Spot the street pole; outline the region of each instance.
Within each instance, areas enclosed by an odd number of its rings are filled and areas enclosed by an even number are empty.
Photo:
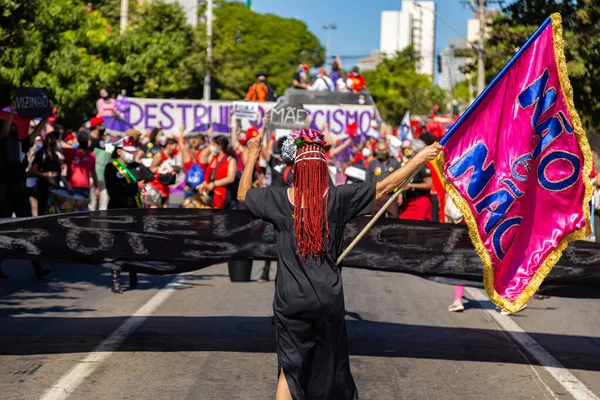
[[[330,24],[328,25],[324,25],[323,28],[324,29],[328,32],[328,37],[326,49],[326,59],[325,63],[326,65],[331,62],[331,49],[332,31],[338,28],[336,24]]]
[[[479,29],[480,41],[478,52],[478,93],[481,94],[485,88],[485,46],[486,24],[486,0],[479,0],[479,19],[480,25]]]
[[[124,34],[127,28],[128,22],[128,0],[121,0],[120,15],[120,34]]]
[[[469,98],[469,104],[473,103],[474,100],[473,91],[472,77],[470,73],[467,80],[468,84]]]
[[[207,69],[204,82],[204,96],[203,94],[204,101],[209,101],[211,98],[211,81],[212,59],[212,46],[213,24],[213,0],[207,0],[207,14],[206,18],[207,24]]]
[[[328,63],[331,57],[331,45],[332,31],[331,29],[327,29],[328,33],[328,37],[326,53],[326,63]]]

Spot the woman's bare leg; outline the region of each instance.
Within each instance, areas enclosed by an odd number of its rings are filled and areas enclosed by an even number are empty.
[[[38,201],[36,197],[30,196],[29,199],[31,208],[32,216],[34,217],[38,216]]]
[[[284,374],[283,369],[281,369],[277,387],[276,396],[276,400],[293,400]]]

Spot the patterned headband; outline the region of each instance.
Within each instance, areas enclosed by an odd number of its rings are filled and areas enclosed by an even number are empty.
[[[306,128],[299,130],[293,130],[283,143],[282,146],[282,156],[285,162],[291,163],[300,160],[296,160],[296,154],[299,147],[312,144],[320,147],[326,150],[329,146],[325,139],[323,134],[319,131]]]

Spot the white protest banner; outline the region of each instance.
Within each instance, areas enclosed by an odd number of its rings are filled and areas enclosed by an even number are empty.
[[[136,129],[142,132],[158,126],[168,133],[176,133],[183,123],[188,131],[200,125],[211,123],[229,126],[230,111],[234,108],[233,101],[216,101],[184,100],[134,98],[128,98],[131,108],[124,114],[124,118]],[[307,115],[312,117],[312,129],[320,129],[324,121],[328,123],[331,131],[334,136],[345,133],[347,124],[352,121],[356,121],[359,134],[366,134],[370,128],[375,112],[373,106],[349,105],[310,105],[303,105]],[[257,107],[257,126],[261,128],[263,116],[275,106],[276,102],[255,103]],[[244,119],[243,124],[248,122]]]
[[[250,102],[233,102],[234,114],[235,118],[254,121],[256,118],[258,111],[258,103]]]

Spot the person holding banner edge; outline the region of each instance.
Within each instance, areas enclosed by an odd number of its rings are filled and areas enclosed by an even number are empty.
[[[135,144],[135,139],[131,136],[127,136],[116,143],[115,148],[112,154],[112,161],[106,165],[104,175],[109,198],[108,209],[129,209],[144,208],[140,192],[144,190],[146,183],[154,180],[154,174],[146,167],[142,164],[135,162],[135,156],[137,152],[137,147]],[[111,292],[119,294],[123,293],[120,283],[121,269],[111,269]],[[137,274],[134,270],[129,273],[129,282],[130,289],[135,289],[138,284]]]
[[[238,201],[243,202],[254,217],[273,223],[278,234],[279,269],[273,305],[277,338],[278,368],[279,377],[276,395],[277,400],[305,398],[320,399],[358,399],[357,390],[350,371],[347,338],[344,317],[344,299],[340,269],[335,262],[342,251],[344,227],[354,217],[371,213],[374,201],[400,186],[425,163],[436,158],[442,147],[437,143],[427,147],[404,166],[379,183],[371,183],[329,186],[325,152],[329,146],[320,132],[307,129],[293,131],[282,152],[287,160],[294,163],[293,187],[265,188],[251,188],[253,170],[262,150],[263,132],[248,142],[249,153],[238,191]]]

